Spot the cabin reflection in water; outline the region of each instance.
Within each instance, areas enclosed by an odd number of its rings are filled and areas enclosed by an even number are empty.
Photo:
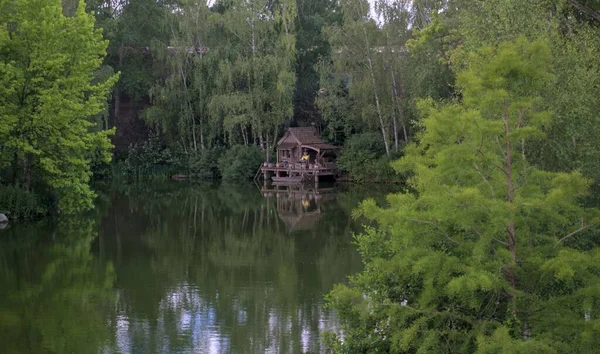
[[[308,231],[314,229],[322,217],[321,208],[324,201],[335,199],[334,188],[317,188],[313,185],[301,184],[275,184],[269,185],[263,185],[261,189],[261,193],[267,200],[267,205],[269,209],[276,207],[278,216],[284,223],[290,233],[298,231]]]

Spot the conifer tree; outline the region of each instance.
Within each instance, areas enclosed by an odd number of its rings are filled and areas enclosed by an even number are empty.
[[[407,147],[405,156],[394,165],[398,171],[413,174],[409,182],[411,193],[390,195],[387,208],[378,207],[373,200],[365,200],[358,213],[378,223],[356,239],[365,262],[365,271],[353,278],[351,287],[340,285],[329,295],[330,304],[339,310],[345,325],[345,341],[331,340],[331,345],[340,352],[445,353],[553,353],[592,352],[599,344],[600,250],[580,241],[598,220],[596,211],[579,207],[579,198],[587,193],[588,181],[578,173],[557,173],[544,171],[529,163],[529,146],[544,136],[543,130],[553,116],[541,106],[544,87],[553,80],[550,49],[547,43],[520,38],[494,47],[486,47],[470,55],[467,68],[456,76],[462,99],[443,106],[423,101],[424,129],[417,142]]]

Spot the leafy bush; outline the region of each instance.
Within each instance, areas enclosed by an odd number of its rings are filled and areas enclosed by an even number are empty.
[[[190,176],[195,179],[206,180],[214,180],[220,178],[219,163],[219,158],[221,155],[222,151],[218,149],[205,149],[190,155],[188,160],[189,166]]]
[[[31,219],[48,213],[49,208],[45,207],[39,197],[32,192],[29,192],[21,188],[12,186],[4,186],[0,185],[0,212],[5,213],[9,213],[9,219]]]
[[[397,156],[389,157],[385,155],[385,147],[381,137],[378,133],[366,133],[352,136],[347,141],[338,160],[338,166],[341,172],[346,173],[351,181],[362,183],[368,182],[385,183],[402,183],[404,178],[391,168],[390,162],[399,157]]]
[[[351,153],[357,157],[363,159],[374,159],[379,157],[385,155],[385,146],[380,133],[370,133],[356,134],[349,137],[344,145],[344,155]]]
[[[257,170],[260,166],[264,159],[262,150],[256,146],[249,146],[237,145],[226,151],[223,154],[218,161],[221,174],[224,180],[247,180],[253,178]]]
[[[180,173],[187,168],[185,154],[181,151],[173,151],[164,147],[159,137],[156,135],[151,134],[149,138],[144,143],[140,144],[130,145],[128,152],[127,157],[118,167],[116,173],[120,173],[133,178],[140,179],[165,178],[173,174]]]

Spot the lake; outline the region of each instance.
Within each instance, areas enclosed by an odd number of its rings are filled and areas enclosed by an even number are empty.
[[[96,209],[84,216],[43,221],[27,225],[12,225],[0,233],[0,353],[318,353],[324,350],[321,340],[324,331],[340,329],[335,313],[324,307],[324,296],[336,283],[345,282],[348,276],[361,270],[362,262],[352,242],[352,233],[359,231],[361,222],[352,219],[351,212],[365,197],[383,198],[387,191],[353,187],[291,190],[285,188],[262,190],[257,185],[199,184],[167,182],[144,185],[100,186]]]

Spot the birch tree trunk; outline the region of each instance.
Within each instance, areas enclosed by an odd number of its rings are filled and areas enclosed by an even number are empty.
[[[510,115],[509,110],[510,105],[506,102],[505,107],[505,112],[503,117],[503,121],[505,128],[505,169],[507,193],[507,202],[512,206],[515,201],[515,192],[513,180],[513,172],[512,149],[511,136]],[[516,286],[517,282],[516,277],[517,258],[516,253],[516,229],[514,217],[511,216],[506,227],[508,242],[508,246],[511,256],[511,263],[506,271],[506,275],[511,287],[512,292],[511,296],[512,310],[516,317],[517,311]]]
[[[381,108],[380,100],[379,95],[377,91],[377,84],[376,80],[371,56],[369,43],[367,33],[365,28],[363,28],[365,43],[366,50],[368,51],[367,58],[368,67],[370,76],[372,81],[374,98],[375,98],[376,108],[379,120],[380,127],[384,142],[387,156],[391,156],[390,145],[388,139],[388,135],[387,130],[385,125]]]
[[[398,129],[396,112],[401,115],[401,108],[398,100],[399,96],[399,91],[397,85],[396,77],[394,69],[392,67],[391,71],[392,79],[393,98],[392,99],[394,103],[393,116],[394,137],[395,141],[395,150],[398,151]],[[404,140],[407,141],[408,139],[406,129],[404,122],[402,124],[404,135]]]

